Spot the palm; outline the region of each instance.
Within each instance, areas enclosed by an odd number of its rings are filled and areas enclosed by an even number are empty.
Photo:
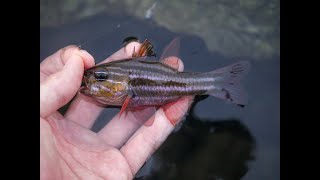
[[[86,179],[93,179],[97,178],[110,179],[132,179],[133,174],[132,173],[129,165],[126,159],[118,149],[109,145],[107,145],[101,137],[91,131],[76,124],[66,120],[59,114],[55,113],[54,117],[52,116],[47,119],[41,119],[40,125],[42,142],[50,143],[52,149],[47,151],[52,153],[46,154],[43,158],[48,162],[43,162],[47,167],[51,171],[57,167],[64,167],[56,170],[61,175],[60,180],[63,177],[67,179],[79,177]],[[54,159],[54,161],[50,161],[50,159]]]

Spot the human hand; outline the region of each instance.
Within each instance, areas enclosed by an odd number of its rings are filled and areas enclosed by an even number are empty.
[[[74,46],[69,46],[62,49],[45,59],[40,65],[40,175],[41,179],[132,179],[145,162],[152,154],[165,140],[175,127],[170,122],[179,122],[187,111],[193,99],[192,97],[183,97],[175,102],[164,106],[158,109],[154,116],[154,120],[151,126],[141,126],[137,121],[130,121],[130,117],[120,118],[118,114],[103,128],[97,133],[90,130],[94,122],[103,108],[85,100],[84,97],[77,95],[64,116],[60,114],[57,110],[66,104],[76,95],[81,83],[84,69],[94,66],[94,59],[90,54]],[[136,42],[132,42],[105,60],[107,62],[125,58],[129,58],[134,50],[138,51],[141,44]],[[173,58],[173,60],[179,68],[179,72],[183,70],[183,62],[177,58]]]

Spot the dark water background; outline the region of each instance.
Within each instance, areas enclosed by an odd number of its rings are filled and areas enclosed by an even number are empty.
[[[280,179],[280,56],[274,53],[259,60],[259,56],[250,57],[250,56],[229,57],[223,53],[210,50],[207,46],[205,39],[195,34],[183,32],[174,32],[159,24],[151,19],[142,19],[130,15],[106,13],[99,13],[92,16],[68,23],[61,24],[57,26],[40,26],[40,62],[46,57],[63,47],[72,44],[78,45],[87,42],[89,42],[81,47],[93,55],[97,63],[101,61],[119,49],[124,38],[130,36],[136,36],[142,40],[147,38],[153,43],[156,52],[160,55],[164,47],[176,36],[181,36],[181,43],[180,56],[185,65],[185,71],[210,71],[242,59],[250,60],[253,68],[243,82],[249,96],[249,105],[243,109],[208,96],[195,103],[187,116],[182,127],[170,135],[167,140],[146,163],[137,175],[137,179],[251,179]],[[114,109],[108,109],[103,112],[95,124],[92,130],[97,131],[104,126],[107,122],[118,110]]]

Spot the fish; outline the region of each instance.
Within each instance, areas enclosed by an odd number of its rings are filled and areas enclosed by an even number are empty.
[[[148,55],[155,55],[150,42],[145,40],[139,52],[133,54],[132,58],[123,59],[96,65],[84,71],[83,80],[83,86],[79,89],[79,93],[86,96],[103,105],[116,106],[121,107],[121,113],[126,110],[142,107],[160,107],[164,105],[177,100],[183,96],[198,96],[207,95],[215,97],[237,105],[243,107],[248,103],[247,94],[239,81],[248,73],[250,66],[249,61],[240,61],[224,67],[207,72],[179,72],[177,67],[173,66],[171,56],[175,56],[177,50],[180,45],[180,41],[177,37],[165,49],[159,60],[150,60]]]

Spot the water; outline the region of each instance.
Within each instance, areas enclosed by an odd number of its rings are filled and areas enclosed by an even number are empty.
[[[57,50],[67,45],[88,43],[81,47],[87,50],[94,56],[96,61],[99,62],[120,48],[122,40],[129,36],[136,36],[140,39],[148,38],[155,46],[155,50],[159,55],[167,43],[177,36],[181,36],[181,47],[180,56],[184,62],[186,71],[209,71],[224,66],[242,59],[250,60],[252,64],[252,70],[244,80],[244,84],[249,94],[249,105],[243,109],[223,102],[212,97],[208,97],[194,104],[180,129],[170,135],[167,140],[146,163],[137,175],[137,179],[270,179],[280,179],[280,62],[277,35],[279,29],[271,24],[266,24],[269,17],[250,13],[259,11],[269,13],[271,18],[276,12],[272,12],[279,5],[275,3],[271,4],[264,1],[239,1],[247,6],[234,5],[229,1],[217,1],[221,18],[229,14],[224,10],[227,8],[239,11],[240,21],[221,24],[217,19],[218,13],[211,17],[214,23],[205,25],[204,20],[194,21],[193,16],[208,15],[209,11],[218,7],[206,1],[191,1],[187,8],[191,8],[190,13],[183,11],[177,6],[176,10],[187,18],[181,28],[170,26],[174,21],[164,20],[166,16],[159,12],[161,8],[168,7],[168,15],[174,4],[166,1],[152,1],[133,5],[123,1],[123,6],[111,3],[115,10],[106,12],[98,9],[97,14],[93,13],[96,6],[86,3],[82,4],[80,10],[75,8],[74,12],[91,8],[92,12],[85,18],[79,17],[73,13],[67,14],[59,13],[55,15],[54,10],[63,5],[50,6],[52,11],[47,11],[47,17],[60,17],[60,21],[52,21],[55,26],[49,26],[43,23],[40,29],[40,61]],[[92,129],[96,131],[102,128],[119,109],[108,109],[101,114]],[[274,40],[274,44],[263,40],[265,36]],[[224,28],[227,35],[223,35],[217,31]],[[215,45],[220,43],[226,50],[222,50]],[[49,8],[42,0],[42,9]],[[272,27],[276,28],[273,33],[265,33],[271,31]],[[247,46],[251,49],[252,53],[245,48],[241,46]],[[232,45],[231,40],[237,41]],[[249,41],[254,45],[248,46]],[[243,27],[244,34],[239,27]],[[118,11],[127,13],[114,13]],[[229,32],[239,32],[239,36],[235,33]],[[226,19],[232,19],[228,15]],[[139,15],[138,10],[142,10]],[[253,33],[248,35],[248,31]]]

